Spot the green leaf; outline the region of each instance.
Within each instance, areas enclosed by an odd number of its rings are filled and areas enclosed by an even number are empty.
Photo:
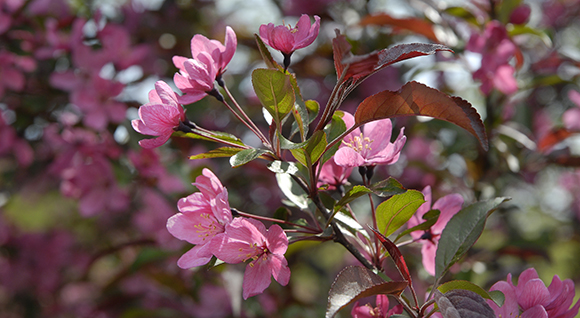
[[[227,147],[222,147],[215,149],[211,150],[208,152],[190,156],[189,158],[190,160],[203,159],[214,158],[227,157],[231,157],[244,150],[243,148]]]
[[[325,150],[327,143],[326,138],[326,134],[322,131],[317,131],[307,142],[306,146],[302,148],[296,149],[291,149],[291,152],[296,159],[305,166],[313,164],[321,157]]]
[[[423,217],[426,221],[415,226],[404,231],[399,234],[398,235],[394,241],[396,242],[402,237],[415,231],[424,231],[429,229],[435,224],[438,219],[440,212],[439,210],[430,210],[430,211],[426,213]],[[432,213],[435,212],[437,213]]]
[[[383,197],[390,197],[394,195],[405,193],[408,190],[404,188],[400,182],[390,176],[388,179],[378,182],[374,184],[370,187],[374,193],[378,196]]]
[[[197,131],[193,133],[186,133],[178,131],[172,134],[172,136],[182,137],[187,138],[203,140],[215,142],[215,140],[207,138],[208,136],[225,142],[237,144],[241,146],[246,146],[240,139],[235,136],[231,134],[219,131],[209,131],[209,133],[201,132],[202,131]]]
[[[425,201],[423,194],[419,191],[415,190],[408,190],[407,192],[393,196],[379,205],[376,210],[376,214],[378,230],[382,232],[386,236],[388,236],[394,232],[407,222],[416,211]]]
[[[273,69],[279,70],[283,70],[283,69],[272,57],[267,47],[262,40],[259,35],[255,34],[254,35],[254,36],[256,40],[257,46],[262,57],[268,68]]]
[[[230,165],[235,168],[245,164],[256,159],[262,155],[269,152],[267,150],[254,148],[249,148],[251,149],[246,149],[239,152],[230,158]]]
[[[441,234],[436,253],[435,266],[435,277],[437,279],[446,272],[449,267],[459,260],[476,241],[482,233],[488,216],[497,209],[500,204],[511,199],[507,198],[501,197],[489,200],[477,202],[464,208],[452,217]]]
[[[305,192],[292,178],[290,174],[286,173],[277,173],[276,177],[279,187],[288,200],[294,205],[302,210],[307,210],[308,208],[309,200],[308,196]]]
[[[327,135],[327,141],[331,142],[345,132],[347,128],[342,118],[344,113],[341,111],[337,111],[333,114],[331,122],[323,129]],[[321,162],[322,164],[329,160],[335,154],[339,147],[341,143],[337,143],[326,152],[323,156]]]
[[[339,273],[332,285],[330,289],[326,314],[325,318],[332,318],[343,308],[355,301],[362,298],[380,294],[400,295],[407,286],[407,282],[401,281],[391,281],[387,282],[381,277],[365,267],[359,266],[349,266]]]
[[[500,290],[499,293],[488,292],[482,288],[468,281],[462,280],[454,280],[445,283],[436,288],[442,293],[446,294],[445,293],[451,290],[460,289],[469,290],[476,293],[485,299],[489,299],[494,301],[497,305],[501,307],[506,299],[504,295]]]
[[[295,175],[298,171],[298,168],[295,163],[291,162],[286,162],[277,160],[272,162],[268,164],[268,169],[273,172],[276,173],[286,173],[291,175]]]
[[[294,107],[295,101],[295,93],[291,81],[291,76],[279,70],[267,69],[257,69],[252,72],[252,83],[256,94],[261,103],[274,119],[278,126],[284,118],[291,112]]]
[[[294,134],[297,130],[300,132],[301,140],[305,139],[308,133],[310,120],[309,119],[308,109],[302,97],[296,78],[294,74],[290,74],[291,83],[295,93],[295,104],[292,111],[295,120],[295,124],[291,133]]]
[[[371,193],[373,191],[364,186],[360,185],[356,185],[351,189],[336,203],[334,207],[334,211],[339,211],[342,207],[356,199],[366,194]]]

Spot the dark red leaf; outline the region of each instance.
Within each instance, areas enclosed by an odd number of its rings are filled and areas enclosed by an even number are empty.
[[[383,294],[400,295],[409,284],[404,281],[392,281],[386,282],[379,276],[372,271],[362,266],[349,266],[340,272],[333,283],[329,292],[328,304],[326,314],[326,318],[334,317],[339,310],[358,299],[379,294]]]
[[[395,27],[397,29],[405,29],[424,36],[433,41],[438,43],[438,39],[433,30],[432,24],[424,20],[416,18],[394,18],[389,15],[385,13],[378,13],[380,14],[369,15],[363,18],[360,22],[361,25],[377,25],[384,26],[386,25]]]
[[[417,82],[409,82],[403,86],[400,90],[395,92],[389,91],[384,91],[371,96],[367,98],[359,105],[355,114],[355,120],[357,124],[361,125],[368,122],[381,119],[402,116],[428,116],[447,121],[465,129],[478,138],[483,148],[488,150],[488,143],[483,124],[479,115],[470,103],[458,97],[452,97],[438,90]]]
[[[440,291],[436,290],[434,294],[435,299],[443,318],[494,318],[496,317],[492,309],[480,295],[472,291],[463,289],[455,289],[443,294]]]
[[[564,128],[560,128],[558,129],[554,129],[549,132],[539,141],[538,145],[538,149],[542,152],[546,152],[554,146],[569,137],[574,133]]]
[[[385,248],[393,260],[394,260],[395,264],[403,278],[411,285],[411,276],[408,268],[402,254],[396,245],[386,237],[374,228],[371,229]]]
[[[380,70],[394,63],[411,58],[421,56],[434,54],[438,51],[452,51],[451,49],[439,44],[415,43],[407,44],[403,44],[377,51],[364,55],[354,55],[350,52],[351,46],[346,39],[346,37],[336,30],[337,35],[333,42],[333,56],[338,78],[342,77],[344,81],[352,77],[356,80],[363,79]],[[344,75],[343,72],[348,64],[348,68]]]

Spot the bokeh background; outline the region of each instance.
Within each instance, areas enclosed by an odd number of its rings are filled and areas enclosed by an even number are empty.
[[[417,58],[388,67],[364,82],[340,108],[351,113],[365,97],[383,90],[396,90],[409,80],[418,81],[470,102],[480,113],[488,131],[490,151],[483,151],[473,136],[450,124],[428,118],[396,118],[395,131],[404,126],[408,141],[397,164],[376,169],[376,180],[392,175],[406,187],[421,190],[430,184],[436,199],[450,193],[460,193],[467,203],[500,196],[513,198],[490,217],[484,234],[460,264],[454,267],[448,278],[469,280],[486,288],[511,273],[516,277],[525,269],[533,266],[547,285],[554,275],[574,281],[580,293],[580,0],[401,1],[387,0],[229,0],[207,1],[183,0],[84,1],[78,0],[0,0],[0,317],[323,317],[329,289],[339,270],[357,261],[336,243],[293,242],[286,255],[293,276],[285,288],[274,282],[263,294],[242,302],[240,288],[245,264],[181,270],[175,260],[192,246],[171,236],[165,228],[166,219],[177,212],[176,200],[197,191],[191,184],[204,166],[212,169],[228,189],[232,208],[270,217],[286,200],[264,161],[258,160],[233,170],[226,158],[188,161],[188,157],[217,147],[209,142],[175,137],[163,147],[147,151],[137,144],[142,137],[130,125],[157,79],[171,83],[176,69],[171,61],[173,55],[190,56],[189,42],[195,33],[223,41],[226,25],[235,29],[239,46],[224,78],[234,96],[264,132],[268,129],[251,84],[251,70],[264,66],[253,37],[262,23],[294,24],[301,14],[318,15],[322,18],[319,37],[312,45],[294,53],[290,70],[297,75],[303,96],[325,104],[336,81],[332,57],[332,41],[336,28],[346,35],[358,55],[404,42],[442,43],[455,51]],[[259,141],[213,98],[207,98],[186,107],[188,118],[205,128],[233,133],[249,145],[259,146]],[[411,244],[402,248],[419,290],[425,290],[433,280],[421,267],[420,244]],[[353,208],[361,220],[369,216],[369,203],[354,201]],[[299,209],[287,207],[292,219],[302,217]],[[272,50],[273,57],[281,63],[282,55]],[[351,317],[347,308],[339,316]],[[351,185],[361,181],[353,174]]]

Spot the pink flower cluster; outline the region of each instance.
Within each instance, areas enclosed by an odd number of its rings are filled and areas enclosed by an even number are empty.
[[[271,275],[282,285],[288,284],[290,276],[290,271],[284,255],[288,246],[288,239],[280,226],[274,224],[268,230],[260,221],[239,217],[234,219],[229,205],[227,190],[210,170],[204,169],[202,175],[197,178],[194,184],[200,191],[182,199],[178,202],[178,208],[180,212],[169,218],[167,222],[167,230],[177,238],[196,245],[178,260],[178,266],[185,269],[207,264],[213,256],[231,264],[241,263],[250,260],[247,266],[242,287],[244,299],[262,293],[270,284]]]
[[[487,301],[498,317],[547,318],[569,318],[576,317],[580,308],[580,301],[578,301],[572,306],[575,294],[575,289],[573,281],[569,279],[562,281],[556,274],[547,288],[544,283],[539,277],[535,269],[531,268],[521,273],[519,277],[517,286],[512,283],[512,277],[509,273],[506,281],[500,281],[493,285],[490,290],[499,290],[505,295],[505,301],[502,307],[497,306],[493,301]]]
[[[149,102],[139,108],[139,118],[132,121],[133,128],[138,132],[146,135],[157,136],[157,138],[141,140],[139,144],[145,148],[153,148],[161,146],[168,141],[173,132],[182,129],[188,130],[189,122],[186,118],[184,109],[180,104],[190,104],[198,101],[207,95],[215,96],[219,101],[224,99],[215,87],[214,82],[223,83],[221,78],[228,64],[231,60],[235,52],[237,44],[237,39],[233,29],[227,26],[225,44],[209,39],[202,35],[196,34],[191,41],[191,50],[193,58],[174,56],[173,61],[179,72],[174,75],[174,83],[185,95],[181,96],[177,94],[163,81],[158,81],[155,85],[155,90],[151,90],[149,94]]]
[[[483,93],[488,95],[494,87],[505,94],[511,94],[517,91],[518,87],[514,74],[515,70],[513,66],[509,64],[510,60],[516,55],[517,47],[508,36],[505,26],[498,21],[493,20],[488,23],[483,34],[473,33],[466,47],[466,50],[483,54],[482,55],[481,67],[473,74],[473,78],[481,81],[482,84],[480,88]]]

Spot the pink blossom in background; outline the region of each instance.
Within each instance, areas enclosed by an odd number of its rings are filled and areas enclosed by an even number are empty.
[[[32,72],[36,67],[36,62],[31,58],[27,56],[19,56],[3,49],[0,52],[0,98],[4,95],[6,88],[15,91],[20,91],[24,89],[26,79],[23,73],[27,72]]]
[[[288,55],[299,49],[303,48],[312,44],[318,35],[320,27],[320,17],[314,16],[315,21],[312,25],[308,15],[304,14],[303,13],[294,28],[284,25],[280,25],[276,26],[272,23],[260,25],[259,34],[264,43],[281,52]]]
[[[337,165],[332,158],[322,165],[318,181],[317,187],[321,187],[328,184],[328,190],[333,190],[347,183],[347,180],[351,173],[353,169],[352,167],[345,167]]]
[[[155,85],[155,89],[149,92],[149,103],[142,105],[139,109],[139,119],[131,120],[132,127],[138,132],[146,135],[157,136],[157,138],[151,139],[145,139],[138,142],[143,148],[154,148],[162,145],[169,140],[171,135],[181,123],[186,120],[185,111],[178,101],[177,96],[169,86],[164,81],[157,81]]]
[[[68,197],[79,199],[79,211],[82,216],[89,217],[109,211],[114,212],[122,211],[128,207],[129,203],[128,193],[124,190],[118,187],[110,162],[102,156],[93,156],[83,161],[77,160],[69,167],[62,171],[61,176],[62,180],[61,187],[61,193]]]
[[[427,231],[415,231],[410,233],[414,241],[419,241],[422,245],[421,253],[422,255],[422,262],[425,269],[430,275],[435,275],[435,257],[439,239],[442,232],[448,222],[455,214],[461,210],[464,201],[462,196],[458,194],[450,194],[438,199],[431,207],[432,199],[431,188],[427,185],[422,192],[424,195],[426,202],[420,206],[416,212],[407,223],[409,229],[424,222],[423,215],[433,209],[439,210],[440,214],[438,219],[434,225]]]
[[[105,130],[109,122],[116,123],[121,123],[125,118],[127,106],[123,103],[116,100],[115,97],[121,93],[124,87],[121,83],[103,78],[95,73],[90,79],[85,82],[83,86],[75,90],[71,94],[71,102],[77,106],[84,113],[83,122],[86,126],[99,131]]]
[[[184,184],[178,176],[170,174],[166,169],[166,165],[162,164],[160,157],[155,149],[140,148],[140,151],[129,150],[128,155],[131,162],[137,170],[138,174],[148,184],[157,186],[162,191],[166,193],[181,192],[185,190]]]
[[[284,254],[288,247],[288,239],[280,226],[272,225],[268,231],[260,221],[238,217],[228,224],[225,230],[225,234],[212,241],[211,248],[217,258],[227,263],[235,264],[251,260],[246,269],[243,282],[243,298],[246,299],[261,293],[271,284],[271,276],[283,286],[289,284],[290,272]]]
[[[372,305],[368,303],[364,305],[359,305],[358,301],[355,303],[351,311],[352,318],[387,318],[393,315],[402,313],[403,309],[402,305],[398,305],[389,310],[389,300],[387,295],[380,294],[376,296],[376,307],[372,307]]]
[[[141,191],[137,200],[142,203],[140,210],[134,214],[132,220],[135,227],[146,236],[154,239],[158,245],[166,249],[170,249],[174,250],[180,248],[180,242],[175,240],[167,230],[165,225],[168,218],[174,214],[174,202],[169,202],[160,192],[153,190],[155,189],[145,187]]]
[[[336,164],[345,167],[372,166],[383,164],[392,164],[398,161],[402,149],[406,141],[406,137],[404,134],[404,128],[401,128],[399,135],[395,141],[391,143],[392,124],[389,119],[382,119],[365,124],[363,128],[363,132],[358,128],[354,130],[344,138],[334,158]],[[354,116],[345,112],[343,118],[348,129],[354,125]]]
[[[518,6],[511,12],[509,19],[509,22],[515,24],[523,24],[527,22],[530,16],[531,11],[531,7],[527,4],[522,4]]]
[[[575,295],[575,289],[574,282],[569,279],[562,281],[557,274],[554,276],[550,285],[546,287],[534,268],[529,268],[519,275],[517,286],[512,283],[512,277],[509,273],[506,281],[499,281],[490,288],[490,291],[497,290],[501,291],[505,296],[505,300],[504,305],[500,308],[492,300],[486,300],[498,317],[517,317],[552,318],[573,318],[578,314],[580,307],[580,301],[578,301],[572,306]]]
[[[117,70],[123,70],[133,65],[142,64],[150,53],[150,47],[144,44],[138,45],[132,45],[130,35],[126,28],[122,25],[108,23],[101,31],[99,31],[97,36],[102,45],[102,51],[105,59],[109,62],[113,63]]]
[[[569,109],[565,111],[562,117],[563,122],[565,127],[570,130],[575,130],[580,131],[580,92],[571,89],[568,93],[568,97],[576,106],[575,108]]]
[[[215,249],[211,248],[209,243],[223,235],[226,225],[232,221],[232,215],[228,200],[228,194],[227,189],[223,186],[218,178],[208,169],[203,169],[202,175],[198,176],[194,184],[200,191],[183,198],[178,201],[178,208],[180,212],[174,215],[167,220],[167,229],[174,237],[196,245],[182,256],[178,261],[178,266],[184,269],[203,265],[210,261]]]
[[[466,50],[482,54],[481,67],[473,75],[474,79],[480,80],[482,84],[480,88],[483,93],[488,95],[494,87],[505,94],[511,94],[518,90],[518,86],[514,76],[515,68],[508,63],[515,55],[517,48],[508,36],[506,29],[500,22],[495,20],[487,23],[485,30],[483,34],[473,33],[466,47]]]
[[[34,152],[32,148],[26,140],[19,138],[15,128],[7,124],[5,117],[5,113],[0,109],[0,156],[11,154],[15,157],[19,165],[24,167],[30,165],[34,159]]]

